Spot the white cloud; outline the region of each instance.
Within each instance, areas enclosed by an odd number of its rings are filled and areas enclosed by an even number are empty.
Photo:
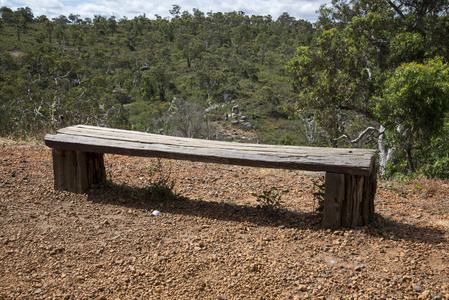
[[[136,16],[145,14],[148,18],[153,18],[156,14],[165,17],[170,16],[169,11],[174,3],[181,6],[181,10],[192,12],[193,7],[205,12],[221,12],[242,11],[249,15],[271,15],[275,20],[280,15],[285,12],[297,19],[307,19],[311,21],[315,21],[317,16],[315,12],[321,5],[330,1],[321,0],[317,1],[309,0],[234,0],[219,2],[199,0],[174,0],[170,1],[142,0],[82,0],[78,1],[74,0],[0,0],[0,6],[7,6],[14,10],[18,8],[27,6],[31,8],[35,16],[44,15],[51,18],[61,15],[78,14],[82,17],[92,17],[95,15],[109,16],[114,15],[119,18],[124,17],[132,18]]]

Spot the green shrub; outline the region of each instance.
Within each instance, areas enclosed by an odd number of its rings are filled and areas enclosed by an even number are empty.
[[[280,190],[276,187],[272,187],[270,190],[264,191],[260,194],[252,193],[252,195],[256,197],[256,201],[259,203],[257,207],[268,210],[277,210],[281,209],[284,203],[281,199],[282,195],[287,193],[290,191],[288,190]]]

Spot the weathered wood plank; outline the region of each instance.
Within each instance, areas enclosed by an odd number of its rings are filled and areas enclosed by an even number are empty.
[[[54,186],[55,190],[67,191],[77,193],[85,193],[94,183],[98,183],[105,179],[105,174],[103,154],[95,153],[91,153],[80,151],[75,151],[56,149],[52,149],[53,157],[54,179]]]
[[[342,219],[342,212],[346,210],[344,208],[346,195],[345,192],[345,174],[341,174],[328,172],[325,175],[325,195],[324,200],[323,223],[323,227],[330,229],[336,229],[341,227]]]
[[[347,156],[353,158],[369,160],[375,151],[367,149],[355,149],[315,147],[267,145],[261,144],[238,143],[177,137],[153,134],[148,133],[115,129],[81,125],[60,129],[57,133],[80,136],[87,136],[99,138],[104,138],[112,140],[130,141],[153,144],[165,144],[183,147],[198,147],[215,148],[235,150],[284,153],[291,153],[307,155],[319,153],[318,155],[326,156],[331,155]]]
[[[341,149],[306,147],[262,145],[256,144],[244,144],[173,137],[121,130],[86,126],[75,126],[62,129],[55,135],[47,135],[45,139],[47,146],[58,149],[75,150],[87,152],[108,153],[137,156],[155,157],[248,166],[271,168],[296,169],[314,171],[324,171],[362,175],[370,175],[375,167],[375,152],[371,150],[355,149]]]
[[[365,226],[371,221],[374,216],[374,198],[376,190],[376,175],[366,176],[330,173],[328,171],[325,178],[325,195],[323,221],[323,227],[333,229],[344,227],[351,228]]]

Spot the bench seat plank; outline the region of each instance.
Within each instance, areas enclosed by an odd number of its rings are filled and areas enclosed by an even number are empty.
[[[108,153],[135,156],[154,157],[247,166],[256,167],[315,171],[320,171],[367,176],[371,175],[375,167],[376,152],[372,150],[360,149],[327,148],[252,144],[226,142],[175,137],[123,130],[81,125],[61,129],[54,135],[46,135],[45,140],[46,145],[55,149],[101,153]]]

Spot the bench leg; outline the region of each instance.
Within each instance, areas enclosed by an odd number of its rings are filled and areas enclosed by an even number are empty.
[[[66,191],[77,193],[84,193],[94,184],[103,181],[106,177],[104,163],[103,154],[78,151],[72,151],[56,149],[52,150],[53,157],[54,185],[55,190]]]
[[[336,229],[342,227],[350,228],[359,227],[366,225],[371,221],[374,215],[374,200],[377,184],[377,173],[370,176],[360,176],[327,172],[325,176],[325,190],[324,205],[323,228]]]

